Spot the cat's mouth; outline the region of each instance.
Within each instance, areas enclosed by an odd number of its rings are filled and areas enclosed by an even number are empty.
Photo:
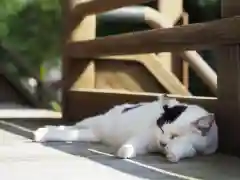
[[[162,148],[163,146],[164,150],[165,148],[167,144],[167,143],[162,142],[160,141],[159,143]]]

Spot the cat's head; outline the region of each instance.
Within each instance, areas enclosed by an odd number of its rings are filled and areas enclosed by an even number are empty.
[[[206,136],[209,131],[211,128],[215,118],[213,114],[208,112],[204,109],[199,106],[195,105],[190,105],[178,102],[176,99],[163,96],[163,112],[162,114],[156,122],[156,130],[157,140],[161,148],[165,146],[171,141],[182,136],[190,136],[193,134],[197,134],[200,136]]]

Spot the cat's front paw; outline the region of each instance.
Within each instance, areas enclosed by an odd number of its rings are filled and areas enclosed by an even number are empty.
[[[166,157],[168,160],[169,161],[175,163],[176,163],[180,160],[179,159],[174,153],[170,152],[169,151],[166,155]]]
[[[174,152],[172,147],[171,149],[172,146],[167,145],[165,148],[166,157],[168,161],[175,163],[176,163],[180,160],[179,156],[175,153]]]
[[[46,137],[49,132],[49,130],[53,128],[55,126],[45,126],[40,128],[39,128],[34,132],[33,133],[33,137],[34,135],[33,140],[36,142],[44,142],[46,139]]]
[[[33,139],[35,142],[43,142],[44,141],[44,137],[45,137],[48,131],[48,128],[46,127],[41,127],[43,128],[39,128],[34,132],[33,133],[34,136]]]
[[[132,158],[136,156],[135,148],[131,145],[124,145],[118,150],[117,155],[117,157],[126,159],[128,158]]]

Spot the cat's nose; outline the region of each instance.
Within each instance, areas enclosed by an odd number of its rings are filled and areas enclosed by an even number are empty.
[[[165,147],[167,144],[163,142],[160,142],[160,146]]]

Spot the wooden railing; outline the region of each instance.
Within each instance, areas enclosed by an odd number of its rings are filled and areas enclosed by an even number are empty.
[[[102,56],[111,55],[136,54],[139,53],[164,52],[180,52],[180,54],[190,65],[216,95],[217,89],[217,75],[207,64],[196,51],[182,51],[185,50],[196,50],[213,48],[220,45],[225,45],[231,43],[238,42],[238,39],[233,34],[223,33],[224,32],[230,32],[233,28],[236,32],[237,30],[239,22],[239,17],[230,18],[211,22],[188,25],[179,27],[172,27],[171,23],[166,21],[165,17],[162,17],[160,13],[150,8],[146,8],[145,13],[145,19],[152,27],[165,28],[168,29],[160,29],[141,32],[124,34],[115,36],[110,36],[93,40],[82,41],[80,42],[70,43],[67,49],[69,56],[75,58],[94,58]],[[86,12],[85,8],[81,4],[74,8],[82,9],[81,13],[88,14],[92,12],[100,12],[103,10],[101,9],[94,10],[95,4],[93,1],[82,4],[90,10]],[[219,31],[221,28],[221,33],[214,33]],[[78,16],[73,18],[73,19],[77,19]],[[108,8],[112,8],[110,4]]]
[[[227,45],[236,44],[240,42],[240,16],[235,16],[237,17],[228,18],[205,23],[193,24],[164,29],[157,29],[133,33],[129,33],[118,35],[109,36],[101,38],[97,38],[94,40],[87,40],[79,42],[69,43],[67,51],[71,57],[76,58],[95,58],[103,56],[114,55],[132,54],[158,52],[169,52],[189,50],[197,50],[208,49],[223,45]]]
[[[216,95],[217,89],[217,76],[213,69],[209,66],[203,58],[195,51],[182,51],[184,52],[179,52],[180,56],[189,63],[191,67],[199,76],[210,88],[215,95]],[[149,7],[145,7],[143,8],[144,14],[144,19],[147,24],[151,27],[155,29],[169,28],[173,28],[172,22],[168,19],[162,14],[155,10]],[[73,57],[78,58],[83,56],[84,58],[84,53],[88,53],[89,50],[84,47],[83,46],[83,50],[81,46],[82,51],[79,50],[78,45],[82,46],[81,45],[82,44],[78,43],[70,44],[68,48],[69,48],[69,53],[71,57]],[[114,47],[110,44],[109,44],[102,46],[101,44],[96,47],[96,44],[93,47],[90,43],[90,47],[97,48],[93,51],[102,50],[98,48],[104,48],[105,51],[109,46],[110,48]],[[165,34],[164,35],[160,35],[159,39],[163,40],[159,44],[170,43],[165,41],[164,40],[164,39],[168,39],[168,37],[164,38]],[[123,50],[125,55],[126,52],[125,49],[120,48],[121,44],[118,40],[117,42],[117,46],[118,50]],[[159,47],[161,50],[155,51],[154,52],[170,51],[177,51],[171,49],[167,50],[163,50],[162,47]],[[111,52],[107,52],[108,55],[122,55],[122,52],[118,53],[118,52],[111,54]],[[122,46],[126,47],[126,49],[130,48],[129,46],[133,46],[136,47],[135,45],[130,43],[127,47],[123,44]],[[139,39],[140,42],[134,42],[140,44],[140,43],[144,43],[146,42],[145,38],[144,40]],[[109,37],[104,37],[104,43],[106,39],[108,44],[109,42]],[[126,37],[126,35],[118,35],[118,36],[121,40],[123,36]],[[188,30],[183,29],[184,33],[189,33],[188,32]],[[94,52],[89,52],[93,57],[94,57]],[[128,53],[126,54],[137,54],[133,52],[135,51]],[[129,41],[130,40],[122,40],[125,42],[129,43]],[[136,52],[145,53],[144,51],[140,51],[139,50]],[[171,38],[169,41],[174,38],[170,34]],[[180,37],[186,36],[184,34]],[[175,45],[177,43],[171,42]],[[96,43],[96,39],[95,41],[94,39],[94,43]],[[149,50],[150,53],[153,50]],[[172,47],[171,43],[169,45]],[[147,49],[143,47],[144,50]],[[195,30],[196,28],[192,30],[194,31]],[[106,55],[104,54],[99,54],[102,55]],[[201,26],[200,23],[199,26]],[[112,40],[115,41],[115,39]],[[176,29],[175,32],[177,31]],[[157,34],[156,37],[157,39]],[[78,54],[75,53],[77,52]]]

